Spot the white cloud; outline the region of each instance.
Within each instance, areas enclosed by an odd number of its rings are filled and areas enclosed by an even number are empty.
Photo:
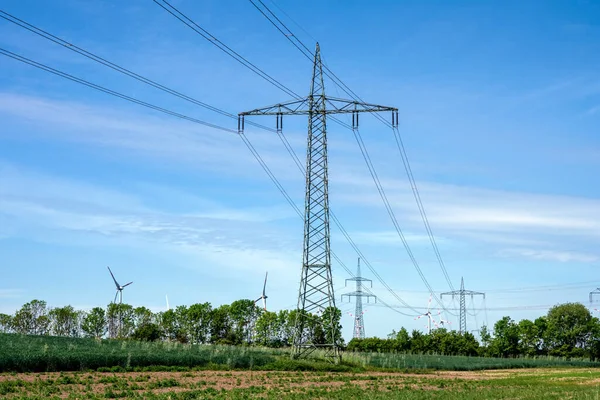
[[[373,231],[369,232],[365,231],[366,232],[350,232],[350,235],[357,244],[386,245],[393,245],[397,246],[402,244],[400,237],[396,231]],[[425,244],[429,244],[429,236],[412,233],[403,232],[405,239],[411,244],[418,245]],[[446,240],[445,238],[436,237],[436,242],[440,243]]]
[[[503,232],[527,229],[547,234],[566,235],[575,234],[592,237],[600,237],[600,200],[570,197],[490,190],[426,182],[419,184],[420,195],[433,230],[442,229],[454,232],[467,231],[477,231],[486,233]],[[420,216],[411,193],[403,183],[395,180],[382,180],[388,198],[394,209],[398,211],[404,222],[409,221],[413,227],[420,222]],[[353,176],[345,178],[346,189],[340,196],[344,201],[369,207],[383,208],[383,203],[378,194],[370,189],[374,184],[366,178]]]
[[[512,249],[506,249],[501,252],[501,256],[516,256],[529,258],[535,260],[559,262],[567,263],[568,262],[573,262],[590,263],[600,261],[600,256],[586,253],[567,251],[561,251],[537,249],[521,248],[514,248]]]
[[[23,290],[19,289],[4,289],[0,288],[0,298],[5,299],[16,299],[22,297]]]
[[[0,114],[14,118],[21,123],[25,122],[34,128],[30,130],[30,136],[58,139],[79,143],[91,144],[100,148],[117,148],[139,155],[163,158],[171,161],[243,176],[254,174],[263,179],[262,172],[255,174],[260,168],[237,134],[222,131],[153,113],[129,112],[117,109],[66,101],[0,92]],[[277,170],[280,180],[283,174],[296,176],[295,167],[285,151],[280,151],[280,145],[272,133],[256,132],[248,128],[247,134],[271,168]],[[10,129],[4,130],[3,135],[22,140],[26,139]],[[234,129],[237,122],[228,120],[223,123]],[[214,113],[205,118],[215,122]]]
[[[213,201],[199,198],[195,202],[198,206],[193,212],[185,213],[169,212],[146,206],[141,199],[131,194],[125,194],[75,181],[70,181],[28,171],[23,171],[11,166],[0,168],[0,220],[5,221],[6,236],[24,236],[35,240],[67,243],[74,245],[85,243],[93,245],[107,240],[122,246],[160,247],[166,250],[206,260],[211,264],[222,268],[245,269],[268,267],[272,270],[285,270],[293,253],[286,238],[286,230],[280,227],[275,230],[270,224],[294,215],[276,207],[270,212],[264,208],[227,208],[223,206],[215,206]],[[77,241],[72,240],[73,235],[77,235]]]

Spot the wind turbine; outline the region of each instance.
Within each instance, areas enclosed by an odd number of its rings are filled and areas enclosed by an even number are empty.
[[[165,295],[166,299],[166,300],[167,311],[171,310],[170,309],[168,297],[168,295]]]
[[[255,299],[255,304],[261,300],[262,299],[263,304],[263,308],[266,312],[266,298],[267,300],[268,296],[266,296],[266,287],[268,272],[267,272],[265,276],[264,284],[262,294],[256,301]]]
[[[428,326],[427,324],[428,332],[426,333],[430,334],[431,332],[431,328],[432,322],[433,320],[434,327],[437,329],[438,325],[433,318],[430,310],[431,300],[432,300],[431,295],[428,302],[427,311],[427,312],[413,319],[418,320],[423,317],[427,317],[428,319]]]
[[[118,295],[119,297],[119,304],[122,304],[122,293],[123,289],[133,283],[134,282],[130,282],[122,286],[118,283],[113,274],[110,268],[111,267],[107,267],[109,271],[116,286],[116,292],[115,297],[113,303],[115,303]]]
[[[450,325],[451,325],[451,321],[442,319],[440,316],[442,311],[440,310],[439,310],[437,315],[439,318],[439,326],[440,324],[443,328],[445,324]]]

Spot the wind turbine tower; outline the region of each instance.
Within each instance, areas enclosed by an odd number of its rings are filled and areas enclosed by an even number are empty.
[[[370,298],[373,297],[375,301],[377,301],[377,296],[363,292],[363,282],[369,282],[372,288],[372,280],[361,277],[360,258],[358,258],[357,273],[354,278],[346,279],[346,284],[350,281],[356,282],[356,290],[353,292],[342,294],[342,302],[345,295],[350,302],[351,297],[355,297],[356,301],[354,319],[354,327],[353,338],[360,339],[365,339],[365,331],[363,315],[364,313],[363,308],[362,299],[366,298],[368,303],[370,302]]]
[[[255,304],[262,300],[263,306],[263,310],[266,311],[267,311],[266,306],[266,300],[268,297],[266,294],[266,286],[268,274],[268,272],[266,272],[263,288],[261,297],[259,297],[256,301],[255,299]]]
[[[119,297],[119,304],[122,304],[123,289],[133,283],[134,282],[130,282],[122,286],[118,283],[113,274],[110,268],[111,267],[107,267],[109,271],[116,286],[116,292],[115,297],[113,303],[116,303],[117,297],[118,295]]]

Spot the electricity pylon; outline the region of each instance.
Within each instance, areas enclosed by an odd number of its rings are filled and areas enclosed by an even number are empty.
[[[326,125],[327,115],[349,113],[353,115],[352,129],[358,129],[358,115],[362,112],[371,112],[392,111],[392,125],[397,126],[398,116],[398,108],[388,107],[325,96],[325,91],[320,49],[317,42],[314,58],[312,80],[308,97],[245,112],[239,113],[238,126],[239,133],[244,134],[244,116],[275,115],[277,131],[281,134],[284,115],[308,115],[307,159],[306,164],[306,188],[304,218],[304,239],[302,268],[295,325],[292,356],[296,358],[305,357],[318,348],[325,350],[326,355],[337,362],[339,358],[338,332],[335,320],[335,299],[331,271],[328,183],[328,166]],[[323,329],[326,333],[325,340],[315,341],[310,334],[308,323],[310,319],[323,320]],[[322,317],[314,317],[320,313]]]
[[[348,293],[342,294],[341,298],[342,302],[345,295],[349,301],[352,296],[356,298],[355,312],[354,317],[354,329],[353,338],[360,339],[365,339],[365,331],[363,315],[362,299],[366,298],[368,303],[370,302],[370,298],[373,297],[376,303],[377,297],[374,295],[362,292],[363,282],[368,282],[372,285],[372,280],[361,277],[360,258],[358,260],[357,273],[355,277],[353,278],[346,279],[346,285],[348,281],[356,281],[356,291]]]
[[[477,295],[481,295],[485,300],[485,293],[468,290],[464,290],[464,280],[461,276],[461,286],[460,290],[456,290],[439,294],[441,299],[445,295],[451,295],[454,300],[454,295],[459,296],[460,304],[460,310],[459,317],[460,321],[459,326],[459,333],[463,334],[467,332],[466,325],[466,305],[465,296],[470,294],[471,298]]]
[[[589,295],[589,300],[591,304],[593,301],[593,296],[596,295],[600,295],[600,288],[596,288],[596,289],[590,292]]]

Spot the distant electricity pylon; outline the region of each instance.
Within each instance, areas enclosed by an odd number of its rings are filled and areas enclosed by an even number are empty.
[[[445,295],[451,295],[454,300],[454,296],[459,296],[460,302],[460,308],[459,317],[460,321],[459,326],[459,333],[467,333],[466,322],[466,305],[465,296],[470,294],[471,298],[477,295],[481,295],[485,300],[485,293],[468,290],[464,290],[464,280],[461,276],[461,286],[460,290],[453,291],[441,293],[440,298],[441,298]]]
[[[346,279],[346,285],[348,281],[356,281],[356,291],[348,293],[342,294],[341,298],[342,302],[345,295],[350,302],[351,297],[355,297],[356,301],[354,317],[354,327],[353,338],[360,339],[365,339],[365,331],[363,315],[364,313],[362,305],[362,299],[366,298],[368,303],[370,302],[370,298],[373,297],[376,303],[377,297],[374,295],[362,292],[363,282],[368,282],[372,285],[372,280],[361,277],[360,258],[358,260],[357,273],[355,277],[353,278]]]
[[[589,295],[589,300],[591,304],[593,301],[593,296],[596,295],[600,295],[600,288],[596,288],[596,289],[590,292]]]
[[[336,306],[331,271],[328,184],[328,166],[326,126],[327,115],[351,113],[353,117],[352,129],[358,129],[358,115],[362,112],[371,112],[392,111],[392,125],[397,126],[398,116],[398,109],[394,108],[329,97],[325,95],[323,75],[319,44],[317,43],[314,57],[312,81],[309,95],[305,98],[240,113],[238,123],[239,134],[244,134],[244,116],[276,115],[276,125],[278,133],[282,132],[283,115],[308,115],[308,136],[306,170],[306,184],[303,259],[293,343],[292,357],[297,358],[306,356],[318,348],[325,350],[327,356],[339,361],[339,348],[337,326],[334,312],[322,313],[328,309],[333,310]],[[312,341],[307,322],[320,312],[328,321],[323,321],[326,334],[325,342],[317,343]]]

